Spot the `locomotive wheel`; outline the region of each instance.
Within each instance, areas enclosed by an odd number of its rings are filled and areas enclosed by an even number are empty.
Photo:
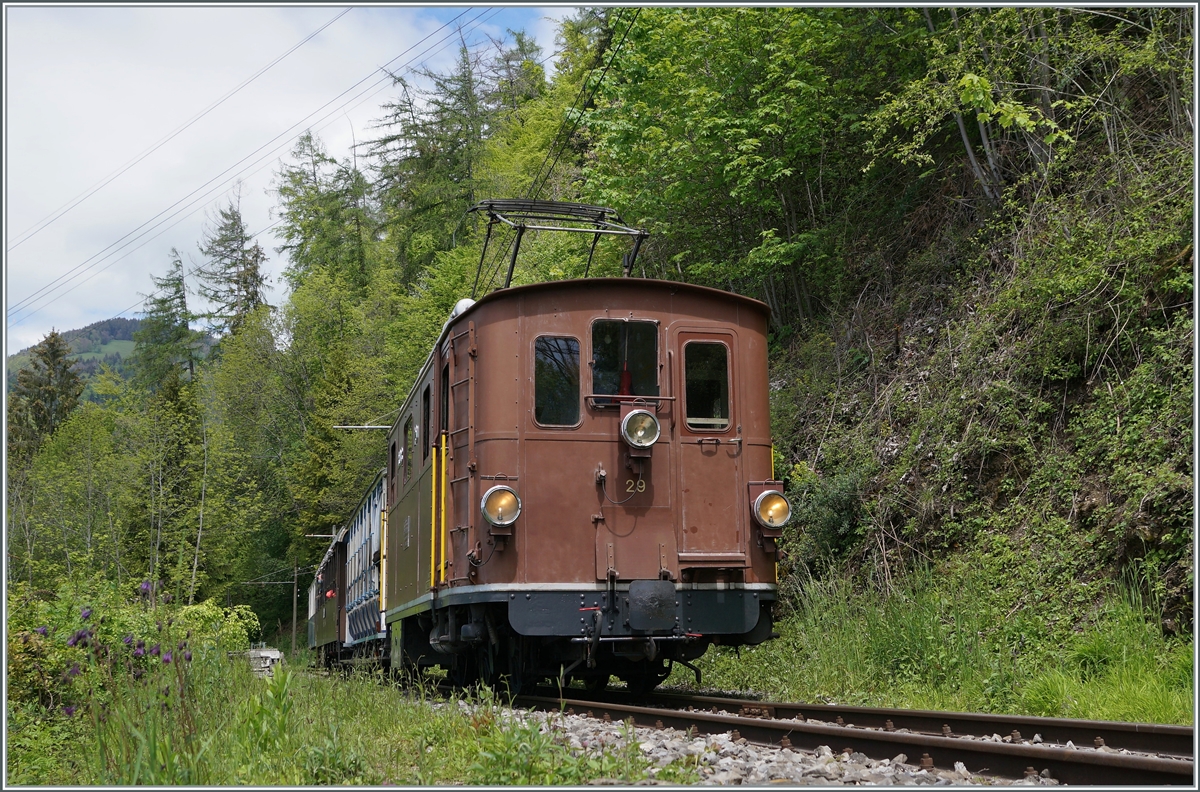
[[[478,664],[475,657],[469,654],[464,654],[455,658],[456,662],[447,674],[447,678],[455,688],[464,689],[476,684],[479,680],[479,673]]]
[[[665,680],[670,674],[670,668],[659,668],[652,671],[632,674],[622,677],[631,693],[635,695],[644,695],[650,692]]]

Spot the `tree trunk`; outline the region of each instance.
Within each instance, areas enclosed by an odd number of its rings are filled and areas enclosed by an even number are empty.
[[[206,490],[207,466],[207,436],[206,425],[202,418],[203,452],[203,466],[199,515],[199,523],[194,556],[188,605],[193,604],[197,577],[199,551],[202,537]]]

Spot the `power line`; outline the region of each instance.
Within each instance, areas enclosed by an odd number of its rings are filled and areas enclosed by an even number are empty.
[[[576,106],[586,87],[591,75],[583,80],[580,90],[563,120],[531,185],[531,198],[536,199],[547,182],[583,115],[583,111],[593,99],[603,82],[618,53],[641,12],[639,7],[631,18],[621,39],[612,50],[608,61],[586,101],[577,108]],[[492,271],[484,291],[491,286],[503,262],[501,254],[508,249],[497,246],[497,251],[489,267]],[[573,115],[575,119],[569,133],[562,137],[557,153],[543,177],[541,173],[555,148],[555,144],[566,127],[567,121]]]
[[[63,216],[183,132],[276,65],[354,8],[350,7],[345,9],[248,78],[208,107],[144,151],[129,162],[46,216],[18,236],[18,240],[6,249],[9,253]]]
[[[547,152],[535,175],[530,189],[537,183],[542,171],[549,159],[562,132],[565,128],[567,119],[571,117],[577,110],[581,110],[586,106],[586,102],[581,106],[577,107],[581,98],[586,90],[588,82],[594,69],[581,81],[579,90],[574,98],[570,107],[566,113],[563,121],[557,130],[548,147]],[[510,239],[509,243],[501,247],[498,240],[492,260],[488,265],[490,275],[482,293],[486,293],[491,286],[503,262],[503,256],[511,243],[511,235],[515,232],[510,229],[506,228],[504,230],[510,235]],[[479,281],[479,277],[483,268],[482,254],[476,277],[476,288]],[[598,21],[599,18],[595,11],[588,12]],[[472,293],[472,297],[476,295],[476,290],[473,286]],[[548,179],[549,173],[546,174]]]
[[[309,114],[275,137],[231,166],[227,168],[219,174],[203,184],[156,215],[141,225],[126,234],[99,252],[67,272],[60,276],[50,283],[40,289],[11,308],[10,310],[14,312],[20,312],[22,308],[26,306],[37,297],[46,292],[48,288],[53,291],[60,287],[51,288],[57,283],[83,268],[89,269],[95,265],[98,261],[88,265],[94,259],[108,251],[116,245],[144,227],[152,223],[164,214],[188,199],[225,175],[234,169],[278,140],[285,135],[286,135],[302,123],[323,110],[331,104],[347,94],[372,77],[375,73],[374,69],[371,74],[356,83],[326,103],[316,110]],[[403,52],[383,66],[385,67],[419,46],[471,10],[469,9],[461,14],[449,21]],[[270,152],[267,156],[269,156],[283,146],[280,146]],[[450,36],[448,36],[437,43],[441,44]],[[108,256],[103,256],[99,259],[101,260]],[[293,138],[288,138],[288,143]],[[209,193],[207,193],[202,197],[206,197]],[[50,303],[44,303],[43,306]],[[427,54],[422,52],[422,55]],[[125,245],[120,246],[125,248]],[[323,117],[321,120],[325,120]]]
[[[33,294],[23,300],[11,309],[15,313],[19,313],[24,309],[26,314],[17,319],[10,319],[9,325],[16,325],[26,320],[29,316],[55,301],[59,297],[54,297],[33,308],[27,308],[42,293],[57,291],[65,284],[54,285],[65,279],[73,279],[83,272],[94,267],[117,251],[122,249],[148,233],[148,230],[130,240],[124,244],[109,252],[112,248],[152,223],[160,217],[199,192],[257,154],[330,105],[368,80],[372,75],[368,75],[319,108],[308,115],[271,140],[240,160],[156,215],[141,225],[126,234],[96,254],[62,275]],[[387,63],[382,68],[386,67],[424,42],[471,10],[468,9],[433,32],[401,54]],[[433,48],[443,44],[454,35],[450,34],[441,39],[418,55],[413,57],[403,68],[408,68],[420,58],[434,52],[441,51]],[[173,214],[169,215],[166,219],[173,217],[222,188],[223,183],[214,188],[209,190]],[[317,124],[336,114],[346,105],[362,96],[364,91],[319,119]],[[254,164],[272,156],[276,152],[293,140],[297,136],[293,136],[258,160]],[[495,9],[481,13],[468,24],[475,25],[484,17],[498,13],[499,9]],[[377,83],[390,83],[392,77],[389,75],[380,79]],[[376,85],[372,85],[367,91],[374,89]]]
[[[87,278],[61,294],[34,310],[26,314],[25,316],[18,320],[10,322],[11,325],[19,324],[38,310],[69,293],[79,286],[85,283],[97,274],[102,272],[142,247],[168,230],[194,214],[198,209],[188,214],[181,217],[169,226],[168,226],[154,236],[148,239],[136,248],[127,252],[119,258],[115,260],[105,267],[97,271]],[[142,299],[114,315],[118,317],[133,310],[144,303],[146,299],[153,298],[162,292],[161,289],[144,296]],[[283,218],[257,232],[249,236],[252,239],[274,228],[283,222]],[[493,10],[493,11],[482,14],[474,19],[469,24],[470,26],[474,26],[477,22],[486,21],[486,17],[492,16],[499,11]],[[197,265],[187,272],[184,277],[187,277],[194,274],[201,269],[203,265]],[[380,88],[376,90],[371,94],[372,96],[387,88],[392,83],[388,82]],[[254,175],[272,163],[268,162],[261,166],[250,174],[248,175]],[[323,127],[318,128],[318,132],[341,119],[335,118]],[[332,113],[324,117],[329,119],[333,114]],[[411,62],[404,67],[406,68],[411,65]],[[455,20],[451,20],[452,23]],[[359,102],[360,105],[363,102]],[[444,43],[445,39],[442,40]]]
[[[162,293],[165,289],[160,289],[144,296],[136,302],[116,314],[112,318],[119,317],[140,306],[145,304],[146,301]],[[272,229],[284,221],[282,218],[271,225],[264,228],[259,231],[249,235],[247,239],[254,239],[266,232]],[[203,266],[203,264],[198,264],[183,275],[184,279],[198,272]],[[154,238],[160,235],[170,228],[182,221],[182,217],[181,220],[166,229]]]
[[[580,88],[560,126],[552,139],[546,155],[539,167],[536,173],[530,188],[532,190],[534,185],[536,185],[543,169],[548,161],[558,139],[564,129],[568,118],[576,111],[576,107],[586,88],[591,75],[591,71],[581,83]]]
[[[583,116],[583,110],[593,99],[604,80],[618,53],[637,19],[640,14],[640,6],[635,12],[626,29],[621,40],[612,51],[609,60],[585,103],[579,108],[570,132],[564,138],[554,159],[540,185],[536,184],[537,177],[535,177],[535,184],[531,186],[532,192],[531,198],[536,199],[541,190],[545,185],[572,135],[578,127],[579,123]],[[563,125],[564,129],[567,118],[564,118]]]

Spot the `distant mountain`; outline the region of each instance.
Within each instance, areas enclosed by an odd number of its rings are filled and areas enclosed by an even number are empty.
[[[127,376],[126,367],[134,348],[133,334],[139,329],[141,319],[114,318],[93,323],[83,328],[61,332],[73,351],[71,358],[77,361],[75,369],[87,383],[99,373],[102,364],[108,364],[110,368],[123,377]],[[18,371],[29,366],[31,346],[7,358],[6,388],[10,393],[15,385]],[[90,387],[85,387],[84,399],[94,398]]]

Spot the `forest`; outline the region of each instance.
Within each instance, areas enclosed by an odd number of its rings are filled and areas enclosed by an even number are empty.
[[[180,602],[250,606],[267,640],[288,643],[293,600],[292,574],[303,592],[332,534],[385,461],[379,433],[334,430],[334,426],[390,423],[455,301],[496,287],[508,238],[491,241],[498,255],[482,263],[483,219],[465,211],[482,198],[524,197],[604,204],[649,233],[632,276],[687,281],[748,295],[770,305],[772,418],[777,461],[796,509],[780,571],[783,615],[801,619],[813,590],[869,601],[911,597],[918,579],[950,598],[969,596],[988,639],[1005,648],[1062,645],[1101,621],[1112,601],[1132,598],[1157,639],[1190,657],[1194,582],[1193,353],[1193,8],[633,8],[587,8],[562,23],[557,42],[538,42],[518,30],[479,49],[461,48],[453,69],[397,78],[370,140],[340,161],[307,133],[275,171],[279,247],[250,238],[232,193],[196,245],[205,265],[192,274],[177,250],[149,287],[126,375],[101,371],[86,402],[57,333],[36,346],[8,396],[7,518],[9,602],[52,601],[64,585],[136,592],[148,580]],[[575,241],[526,236],[514,284],[582,276],[588,252]],[[600,244],[591,275],[620,276],[620,247]],[[284,261],[284,282],[268,296],[263,268],[269,257]],[[902,651],[883,665],[900,678],[912,658]]]

